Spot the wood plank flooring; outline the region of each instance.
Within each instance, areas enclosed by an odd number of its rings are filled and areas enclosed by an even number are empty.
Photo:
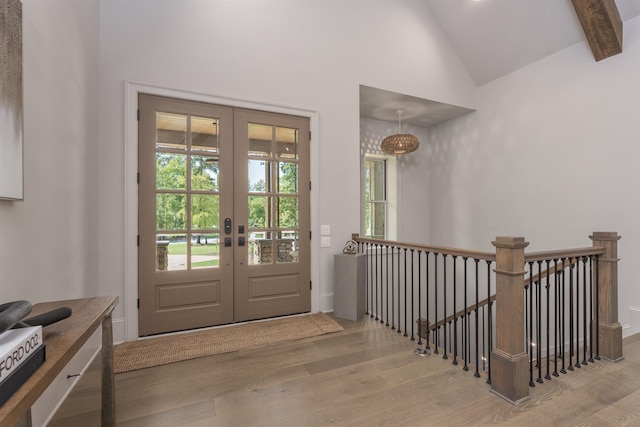
[[[351,426],[466,426],[489,425],[542,426],[640,426],[640,334],[624,340],[624,360],[618,363],[599,361],[530,389],[530,399],[516,407],[493,394],[483,378],[479,378],[437,355],[421,357],[412,354],[418,345],[366,316],[360,323],[336,319],[346,329],[342,332],[250,350],[219,355],[116,375],[116,405],[118,426]],[[100,421],[100,367],[97,359],[83,376],[49,425],[53,427],[98,426]]]

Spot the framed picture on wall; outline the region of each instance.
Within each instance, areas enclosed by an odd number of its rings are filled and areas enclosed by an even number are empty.
[[[0,162],[0,199],[23,200],[23,93],[22,70],[22,4],[20,0],[0,0]]]

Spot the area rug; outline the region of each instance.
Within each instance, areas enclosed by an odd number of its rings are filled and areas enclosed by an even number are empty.
[[[342,327],[330,317],[322,313],[297,316],[265,321],[257,321],[233,326],[182,333],[122,343],[114,349],[114,370],[115,374],[202,357],[245,349],[260,347],[286,341],[295,340],[342,331]]]

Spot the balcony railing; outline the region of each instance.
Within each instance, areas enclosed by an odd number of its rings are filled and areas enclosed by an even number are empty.
[[[521,237],[499,237],[493,242],[495,253],[365,238],[354,235],[360,253],[366,256],[366,314],[423,347],[416,350],[417,355],[437,354],[479,377],[485,377],[494,392],[513,403],[528,398],[528,388],[603,358],[615,361],[622,358],[622,334],[617,315],[617,234],[597,232],[591,236],[593,247],[530,253],[524,254],[528,243]]]

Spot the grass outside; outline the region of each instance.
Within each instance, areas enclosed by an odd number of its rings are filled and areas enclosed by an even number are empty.
[[[219,244],[202,244],[198,245],[192,245],[191,250],[191,255],[197,255],[212,256],[219,255]],[[180,243],[169,243],[169,253],[173,255],[187,255],[187,243],[184,242]]]

